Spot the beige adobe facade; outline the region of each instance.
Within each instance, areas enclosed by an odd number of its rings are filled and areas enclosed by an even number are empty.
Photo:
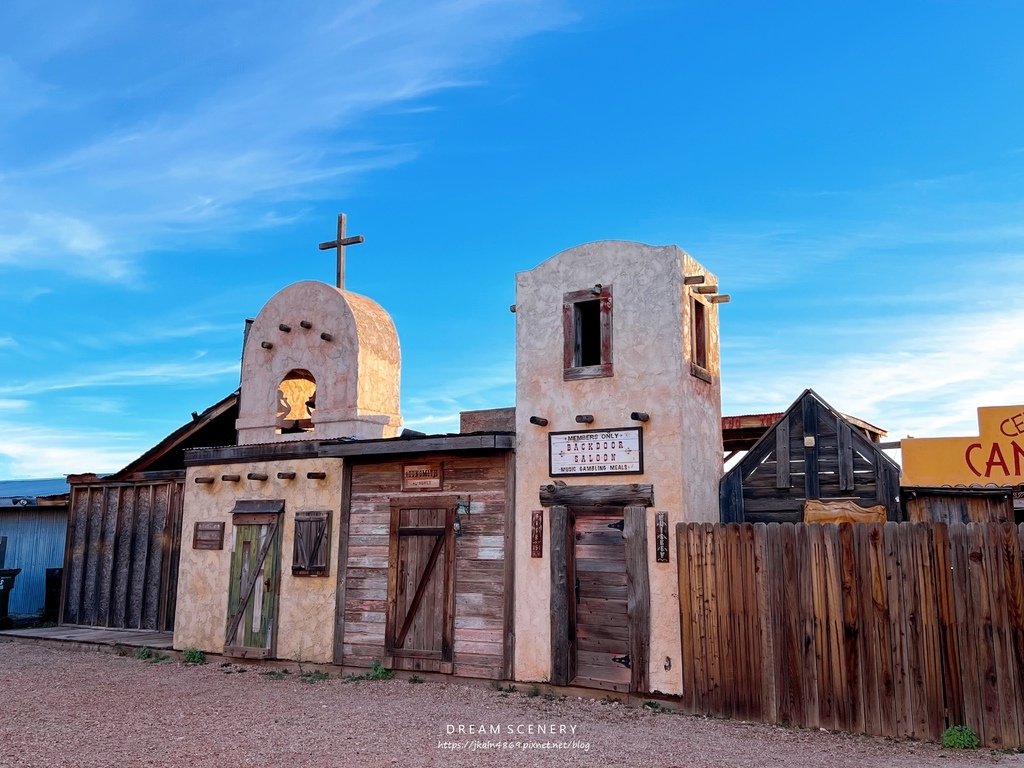
[[[341,493],[343,459],[318,458],[219,465],[214,473],[207,467],[190,467],[186,474],[183,530],[174,639],[174,648],[194,647],[207,652],[220,653],[224,650],[230,573],[233,550],[232,512],[238,500],[284,500],[279,555],[280,571],[275,645],[277,658],[324,663],[332,663],[339,541],[336,511],[332,520],[328,570],[323,577],[292,578],[291,573],[296,513],[337,509]],[[226,522],[223,550],[194,549],[192,537],[196,522]],[[196,484],[195,478],[204,474],[215,478],[212,484]],[[324,473],[324,479],[309,479],[307,473]],[[248,479],[249,474],[266,475],[266,480]],[[223,475],[240,477],[239,481],[223,481]],[[295,474],[291,479],[279,479],[278,474]]]
[[[650,690],[673,694],[681,691],[677,564],[672,550],[669,563],[655,563],[654,512],[667,511],[672,549],[676,522],[718,522],[718,484],[722,471],[718,306],[683,280],[685,276],[704,276],[703,286],[717,286],[717,279],[677,246],[654,247],[634,242],[608,241],[582,245],[560,253],[534,269],[516,275],[516,626],[516,679],[541,681],[551,679],[551,578],[547,547],[543,558],[531,558],[531,513],[544,510],[544,539],[551,542],[550,515],[537,498],[540,487],[556,480],[549,473],[549,432],[642,427],[643,474],[587,475],[559,478],[572,486],[652,483],[655,505],[647,509],[651,617],[649,667]],[[610,315],[610,361],[604,375],[576,378],[566,367],[568,295],[590,290],[595,299],[607,292]],[[706,340],[704,366],[694,364],[694,303],[703,306]],[[637,411],[650,415],[645,423],[630,419]],[[576,416],[593,416],[592,423],[578,423]],[[546,425],[531,424],[531,416],[548,420]]]

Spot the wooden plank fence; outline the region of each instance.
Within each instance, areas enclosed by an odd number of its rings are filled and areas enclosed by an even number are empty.
[[[869,525],[747,524],[679,524],[677,528],[682,646],[683,704],[693,712],[788,725],[937,741],[949,725],[966,725],[978,733],[982,745],[999,748],[1024,747],[1024,525],[999,524],[890,523]]]

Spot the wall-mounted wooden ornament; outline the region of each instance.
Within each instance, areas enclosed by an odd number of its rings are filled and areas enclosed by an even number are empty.
[[[216,522],[199,522],[197,521],[194,526],[193,549],[206,550],[222,550],[223,546],[225,525],[224,521]]]
[[[543,510],[532,511],[531,532],[531,558],[539,558],[543,557]]]
[[[655,517],[656,562],[661,563],[666,563],[670,562],[669,555],[669,540],[667,512],[656,512]]]

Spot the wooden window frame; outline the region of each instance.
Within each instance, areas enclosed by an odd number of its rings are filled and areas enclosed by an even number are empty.
[[[563,326],[564,334],[563,357],[563,380],[568,381],[609,377],[614,376],[612,354],[612,285],[583,290],[568,292],[563,295]],[[578,333],[576,311],[576,304],[595,300],[600,301],[600,335],[601,363],[597,365],[582,366],[577,364]]]
[[[329,575],[329,570],[331,550],[331,512],[324,510],[308,510],[295,513],[291,572],[293,576],[318,577],[324,577]],[[326,529],[317,549],[309,554],[314,562],[303,561],[304,553],[299,550],[299,524],[306,525],[315,530],[315,524],[326,521]],[[322,553],[322,564],[316,562],[318,553]]]
[[[711,384],[712,379],[709,368],[710,355],[708,326],[710,306],[695,296],[691,296],[690,346],[691,366],[691,375]],[[702,319],[698,323],[698,316]]]

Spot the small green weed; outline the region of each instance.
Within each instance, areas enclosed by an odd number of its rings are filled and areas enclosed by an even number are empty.
[[[538,697],[541,693],[540,688],[536,685],[532,685],[527,692],[527,698],[534,698]]]
[[[668,714],[674,711],[670,708],[665,706],[655,701],[645,701],[643,707],[656,714]]]
[[[500,682],[492,681],[490,686],[497,691],[504,694],[509,694],[514,693],[518,690],[514,684],[510,684],[507,686],[503,686]]]
[[[559,697],[556,694],[548,692],[541,695],[545,701],[552,702],[558,700]]]
[[[942,742],[944,747],[952,749],[975,749],[979,744],[979,739],[976,733],[971,729],[965,726],[960,725],[956,725],[948,728],[942,735]]]
[[[153,653],[151,652],[151,655],[145,659],[146,663],[153,664],[159,663],[167,661],[173,661],[167,654]]]
[[[185,664],[194,665],[201,665],[206,664],[206,657],[204,652],[194,647],[188,647],[183,650],[183,659]]]
[[[417,675],[411,675],[408,679],[409,684],[421,684],[425,682],[424,678]]]
[[[313,684],[324,681],[329,680],[329,674],[320,670],[300,671],[300,681],[309,684]]]
[[[385,667],[377,660],[372,660],[370,671],[360,674],[350,674],[346,675],[342,678],[344,682],[355,682],[367,680],[388,680],[393,678],[393,672]]]
[[[141,660],[147,660],[151,658],[153,654],[152,650],[147,646],[142,646],[144,647],[137,648],[134,653],[134,658]]]
[[[278,669],[267,670],[260,674],[272,680],[280,680],[284,679],[286,672]]]

